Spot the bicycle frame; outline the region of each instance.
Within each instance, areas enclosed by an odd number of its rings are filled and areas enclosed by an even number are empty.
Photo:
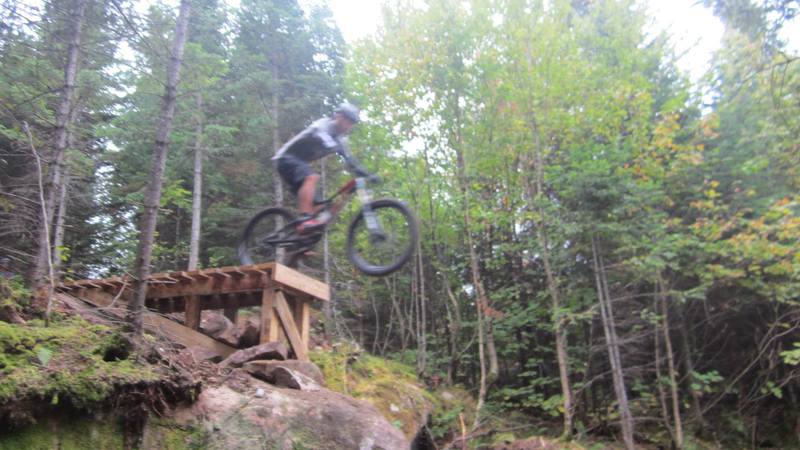
[[[332,215],[322,231],[328,228],[338,216],[355,192],[361,202],[367,227],[371,232],[379,237],[383,236],[379,223],[369,207],[372,197],[366,186],[366,179],[362,177],[357,177],[350,180],[329,198],[317,204],[322,207],[319,211],[326,210]],[[324,233],[320,232],[315,232],[304,235],[297,235],[293,229],[299,222],[299,218],[285,225],[279,232],[278,236],[288,231],[288,238],[266,239],[265,242],[277,246],[284,246],[290,244],[295,244],[311,246],[319,240]]]

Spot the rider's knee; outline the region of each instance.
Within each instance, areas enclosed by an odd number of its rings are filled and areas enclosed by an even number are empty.
[[[304,183],[305,184],[316,184],[320,178],[320,175],[316,174],[310,174],[305,178]]]

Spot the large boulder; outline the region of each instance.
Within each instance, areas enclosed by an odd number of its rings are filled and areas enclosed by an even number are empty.
[[[324,384],[322,373],[314,363],[303,361],[292,360],[282,361],[256,360],[244,364],[243,369],[252,375],[263,380],[280,387],[309,391],[319,390]]]
[[[220,367],[227,367],[236,368],[240,367],[245,363],[254,360],[271,360],[269,359],[286,360],[288,353],[288,349],[282,342],[271,342],[237,351],[233,353],[220,363]]]
[[[323,374],[317,365],[310,361],[290,360],[281,361],[267,360],[252,360],[244,365],[243,368],[255,376],[260,376],[266,381],[271,382],[272,373],[278,368],[282,368],[301,373],[312,380],[319,385],[324,386],[325,382]]]
[[[286,449],[303,448],[323,450],[345,449],[382,450],[408,449],[410,444],[401,431],[388,422],[375,407],[368,403],[322,388],[312,392],[279,388],[253,378],[238,369],[224,385],[204,389],[194,404],[176,411],[175,417],[180,425],[205,430],[202,448],[215,449],[248,448],[265,448]]]
[[[238,341],[237,348],[247,348],[253,346],[258,345],[260,337],[260,317],[256,316],[251,316],[238,320],[236,326],[235,335]]]
[[[205,334],[233,347],[238,345],[239,339],[236,334],[237,330],[234,324],[226,317],[219,313],[211,311],[203,311],[202,318],[200,325],[200,331]]]
[[[395,362],[367,354],[355,346],[339,345],[330,351],[314,350],[309,354],[311,358],[321,370],[328,388],[370,403],[378,409],[384,417],[402,430],[409,441],[417,440],[424,433],[434,408],[432,397],[418,383],[412,368]]]

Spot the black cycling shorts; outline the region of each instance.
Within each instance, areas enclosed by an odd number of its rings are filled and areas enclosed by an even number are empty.
[[[287,184],[290,188],[292,194],[297,195],[297,193],[304,181],[308,176],[314,173],[308,162],[291,155],[285,155],[276,160],[277,170],[281,177]]]

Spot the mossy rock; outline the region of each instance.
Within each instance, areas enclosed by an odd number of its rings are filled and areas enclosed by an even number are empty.
[[[179,425],[173,421],[165,418],[160,419],[151,417],[144,429],[142,434],[140,446],[140,450],[193,450],[206,448],[206,443],[208,440],[208,433],[204,430],[198,427],[186,426]]]
[[[54,320],[46,328],[41,321],[32,321],[22,325],[0,322],[0,420],[11,420],[25,424],[25,417],[13,406],[29,402],[36,405],[49,404],[54,406],[65,402],[78,409],[87,409],[98,402],[102,402],[120,386],[156,382],[160,377],[149,366],[137,364],[130,355],[131,345],[124,336],[105,326],[91,324],[78,317],[71,317],[64,320]]]
[[[62,450],[108,449],[125,449],[125,436],[123,427],[118,421],[108,418],[100,418],[90,415],[86,417],[50,417],[34,425],[17,429],[5,434],[0,434],[0,450],[50,450],[56,448]]]
[[[452,391],[458,393],[447,396],[450,400],[443,399],[436,393],[429,392],[420,385],[413,368],[399,362],[370,355],[351,345],[341,344],[329,351],[315,350],[310,353],[310,359],[319,366],[323,373],[327,387],[332,390],[366,401],[374,405],[387,419],[404,433],[409,440],[413,439],[432,415],[433,423],[447,421],[449,426],[458,415],[446,417],[447,413],[457,408],[460,412],[467,409],[460,400],[470,396],[465,392],[453,387]]]

